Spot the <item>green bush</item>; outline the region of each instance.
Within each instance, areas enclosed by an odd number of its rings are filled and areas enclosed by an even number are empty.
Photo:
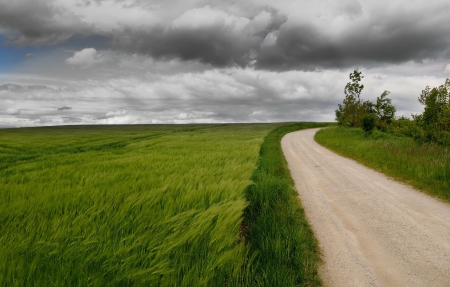
[[[438,143],[444,146],[450,146],[450,132],[443,131],[445,132],[442,132],[438,135],[437,140]]]
[[[421,143],[425,141],[425,137],[424,132],[417,122],[416,120],[411,120],[407,118],[402,117],[402,118],[395,120],[392,121],[390,125],[388,125],[387,131],[391,133],[397,134],[401,134],[407,136],[412,137],[416,142]]]
[[[367,133],[372,133],[377,123],[377,119],[376,115],[369,113],[364,116],[362,120],[362,126],[363,130]]]

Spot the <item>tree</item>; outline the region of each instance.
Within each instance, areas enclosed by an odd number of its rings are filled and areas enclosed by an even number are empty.
[[[354,71],[354,72],[350,74],[350,76],[351,82],[347,83],[344,92],[346,95],[350,95],[354,97],[359,101],[360,99],[360,95],[364,87],[364,85],[358,83],[363,79],[362,72]]]
[[[344,90],[345,96],[344,100],[342,105],[338,103],[338,109],[335,111],[336,115],[336,119],[340,125],[355,127],[360,126],[362,117],[365,113],[365,109],[360,99],[360,95],[365,85],[360,84],[363,77],[361,72],[355,70],[349,77],[351,81],[346,85]]]
[[[381,95],[381,96],[376,98],[376,103],[374,106],[374,111],[378,119],[377,121],[377,125],[378,129],[385,131],[387,130],[387,125],[391,124],[391,123],[395,116],[396,109],[394,105],[392,105],[391,99],[387,97],[390,93],[389,91],[384,91]]]
[[[384,91],[381,95],[380,97],[377,97],[377,101],[374,108],[378,119],[385,122],[389,123],[393,120],[395,115],[396,109],[394,105],[392,105],[391,99],[386,97],[391,93],[388,91]]]
[[[432,89],[428,86],[424,89],[418,99],[421,104],[425,105],[424,111],[421,117],[421,121],[422,127],[428,131],[434,130],[436,132],[446,131],[450,131],[450,79],[446,79],[445,84],[438,87]]]
[[[438,115],[440,110],[438,101],[438,91],[435,87],[431,90],[429,86],[426,87],[422,92],[418,99],[421,104],[425,105],[424,111],[422,115],[422,126],[426,129],[430,127],[438,122]]]

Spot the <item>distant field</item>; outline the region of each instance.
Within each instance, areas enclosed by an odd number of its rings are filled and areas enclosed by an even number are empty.
[[[0,286],[226,286],[240,285],[235,281],[242,269],[247,251],[244,244],[238,244],[243,212],[247,205],[244,192],[256,167],[261,145],[265,136],[279,124],[238,124],[232,125],[197,125],[85,126],[14,129],[0,130]]]
[[[367,135],[360,129],[352,128],[335,127],[320,130],[315,137],[316,141],[326,147],[342,155],[356,160],[368,166],[409,184],[421,190],[450,203],[450,149],[436,144],[418,144],[412,138],[399,134],[385,133],[376,131],[371,135]]]

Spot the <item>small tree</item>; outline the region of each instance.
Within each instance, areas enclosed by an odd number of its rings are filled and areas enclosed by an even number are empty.
[[[342,105],[338,103],[338,109],[335,111],[336,115],[336,119],[340,125],[355,127],[360,125],[361,118],[365,113],[365,111],[360,98],[360,95],[364,87],[365,86],[359,83],[363,79],[362,72],[355,71],[349,75],[351,82],[347,83],[344,90],[345,96],[344,100]]]
[[[391,123],[395,116],[396,109],[394,105],[392,105],[391,99],[387,97],[390,93],[389,91],[384,91],[381,95],[381,96],[377,98],[376,104],[374,105],[374,109],[376,116],[377,114],[378,122],[378,128],[382,130],[386,130],[387,129],[387,125]]]
[[[432,89],[428,86],[424,89],[418,99],[421,104],[426,105],[423,113],[421,116],[421,123],[423,128],[429,132],[433,130],[438,133],[444,131],[450,131],[450,79],[446,79],[445,84],[438,87]]]
[[[432,91],[428,85],[422,92],[418,99],[421,104],[425,105],[424,111],[422,115],[422,124],[425,129],[429,128],[438,122],[438,115],[440,111],[440,105],[438,102],[438,90],[435,88],[432,89]]]

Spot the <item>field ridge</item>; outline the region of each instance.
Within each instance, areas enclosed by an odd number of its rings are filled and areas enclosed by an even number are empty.
[[[317,273],[320,257],[316,239],[307,221],[291,176],[281,146],[281,139],[285,134],[295,131],[309,128],[322,127],[329,125],[328,123],[315,123],[301,122],[283,125],[271,131],[265,138],[260,151],[260,157],[258,161],[258,166],[252,177],[254,184],[247,189],[246,195],[249,205],[245,211],[243,229],[246,234],[246,241],[249,246],[249,251],[247,261],[251,261],[252,276],[249,286],[321,286],[321,281]]]

